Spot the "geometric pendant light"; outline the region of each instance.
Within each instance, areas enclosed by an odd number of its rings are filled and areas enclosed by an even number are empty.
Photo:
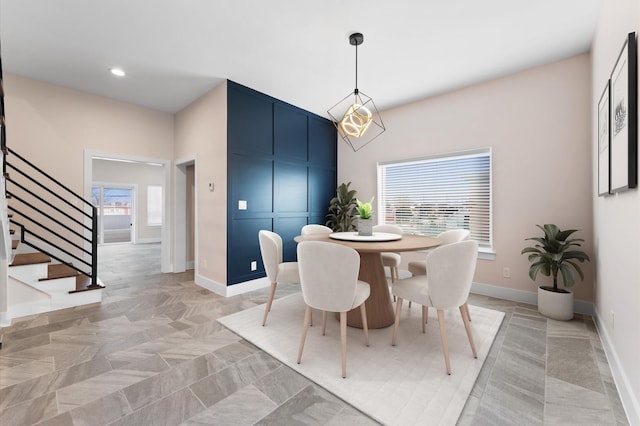
[[[379,113],[372,98],[366,95],[358,89],[357,84],[358,62],[357,49],[363,42],[363,34],[359,33],[354,33],[349,36],[349,42],[356,47],[355,89],[327,111],[334,123],[341,138],[352,148],[354,152],[360,149],[376,138],[386,130]]]

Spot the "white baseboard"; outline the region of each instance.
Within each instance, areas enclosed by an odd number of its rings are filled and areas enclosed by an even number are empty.
[[[9,312],[0,312],[0,327],[6,327],[11,325],[11,318]]]
[[[137,238],[135,244],[146,244],[157,243],[161,243],[161,239],[159,238]]]
[[[503,287],[473,282],[471,289],[471,293],[483,295],[516,302],[537,305],[537,293]],[[593,303],[574,299],[574,312],[594,316],[594,307]]]
[[[195,283],[215,293],[227,297],[229,297],[270,286],[269,280],[266,277],[248,281],[228,286],[207,278],[199,274],[195,274]]]
[[[611,369],[614,380],[628,420],[631,425],[640,425],[640,405],[639,400],[634,393],[633,388],[624,370],[606,329],[596,310],[594,317],[595,324],[601,339],[608,363]]]
[[[219,295],[226,296],[226,285],[215,281],[205,277],[201,275],[196,272],[194,275],[194,280],[196,284],[213,292]]]
[[[270,286],[270,281],[265,277],[256,279],[232,285],[227,287],[227,296],[233,296],[238,294],[242,294],[251,291],[256,290]]]

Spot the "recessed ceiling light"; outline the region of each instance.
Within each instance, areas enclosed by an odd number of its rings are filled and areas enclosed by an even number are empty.
[[[118,68],[110,68],[110,72],[114,75],[120,77],[124,77],[126,74],[122,69]]]

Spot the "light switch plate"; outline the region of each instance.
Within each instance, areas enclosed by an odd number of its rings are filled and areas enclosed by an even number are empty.
[[[245,200],[239,200],[238,203],[238,209],[241,210],[247,210],[247,201]]]
[[[251,261],[251,271],[256,271],[257,269],[257,261]]]

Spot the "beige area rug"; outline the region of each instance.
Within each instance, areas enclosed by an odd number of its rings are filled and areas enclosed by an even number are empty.
[[[504,313],[470,305],[471,324],[479,358],[473,358],[458,309],[446,312],[446,323],[452,369],[452,376],[446,374],[436,311],[430,308],[426,335],[422,334],[420,326],[421,308],[415,304],[410,310],[404,305],[397,346],[391,346],[392,327],[370,331],[370,346],[366,348],[362,330],[348,327],[347,348],[347,379],[341,377],[339,321],[333,315],[329,315],[326,336],[321,336],[321,312],[314,311],[314,326],[309,330],[301,364],[296,363],[297,351],[302,329],[305,308],[301,292],[274,301],[266,327],[261,326],[264,309],[262,305],[221,318],[219,322],[288,366],[378,421],[390,425],[428,424],[433,425],[454,425],[459,417],[504,317]]]

